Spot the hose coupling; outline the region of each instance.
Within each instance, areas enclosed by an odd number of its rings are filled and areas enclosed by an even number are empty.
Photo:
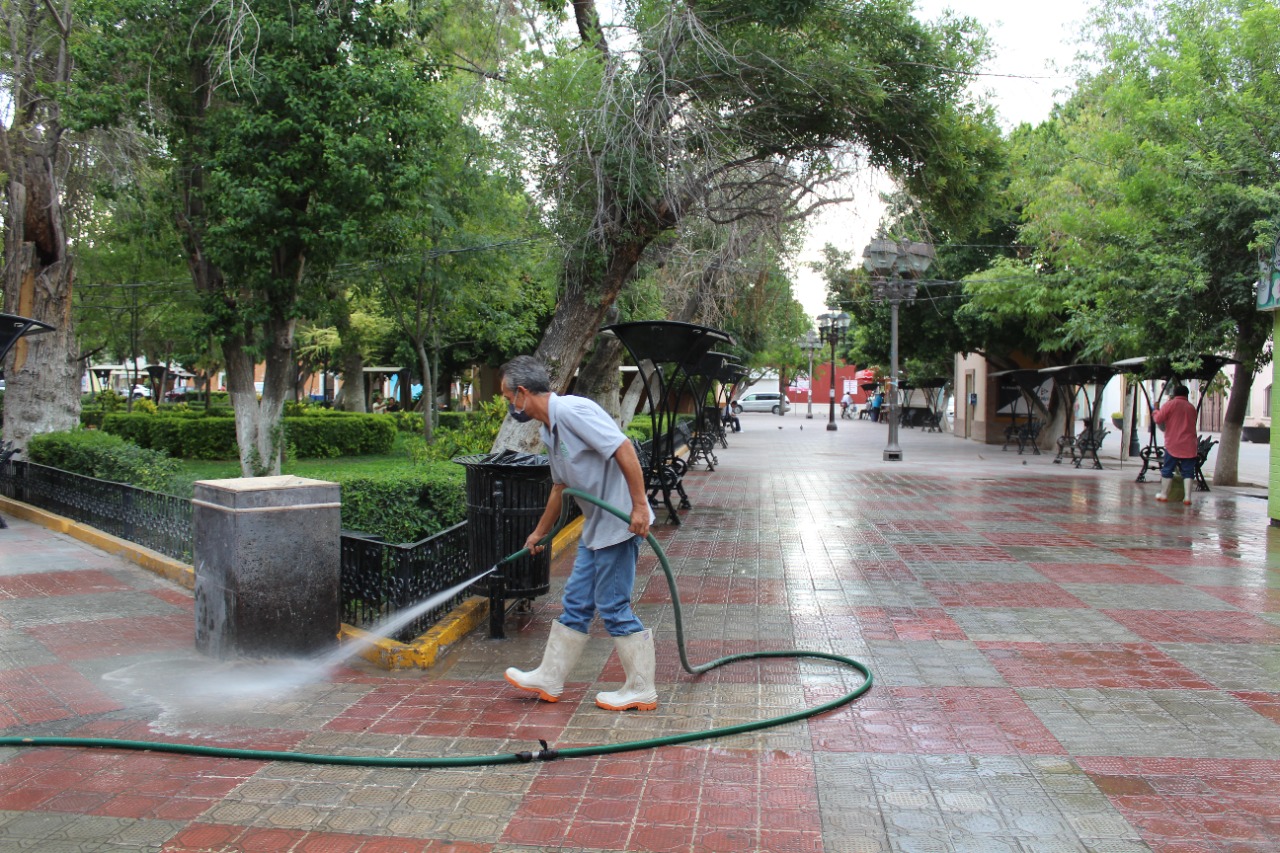
[[[559,750],[551,749],[545,740],[539,739],[539,743],[542,748],[539,752],[535,753],[527,751],[516,753],[515,756],[520,762],[525,763],[530,762],[536,758],[541,761],[547,761],[556,760],[559,756]]]

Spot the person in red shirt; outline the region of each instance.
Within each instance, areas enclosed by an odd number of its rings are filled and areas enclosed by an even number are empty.
[[[1169,400],[1152,413],[1154,423],[1164,426],[1164,455],[1161,470],[1162,477],[1161,488],[1157,500],[1163,502],[1168,500],[1175,466],[1179,466],[1184,480],[1184,505],[1190,506],[1196,464],[1198,456],[1198,438],[1196,430],[1197,413],[1194,405],[1189,402],[1189,390],[1185,385],[1176,385]]]

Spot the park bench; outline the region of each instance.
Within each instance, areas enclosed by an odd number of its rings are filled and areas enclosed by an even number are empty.
[[[1208,492],[1210,489],[1204,476],[1202,469],[1212,448],[1220,442],[1210,436],[1199,436],[1197,446],[1197,454],[1194,477],[1197,490]]]
[[[673,440],[664,435],[643,444],[633,439],[632,443],[645,475],[645,487],[650,504],[656,507],[659,493],[668,513],[668,523],[680,525],[677,509],[689,509],[691,505],[681,481],[688,468],[688,463],[677,455],[678,449],[688,445],[691,433],[687,422],[680,422],[673,431]],[[672,502],[672,491],[681,497],[678,507]]]
[[[1038,437],[1045,423],[1040,419],[1036,418],[1021,423],[1013,424],[1005,428],[1005,443],[1001,450],[1007,450],[1011,443],[1016,444],[1020,456],[1030,446],[1033,455],[1040,455],[1038,444]]]
[[[1194,478],[1197,490],[1208,492],[1210,489],[1202,470],[1212,448],[1220,442],[1210,436],[1198,436]],[[1155,445],[1148,445],[1139,452],[1144,464],[1137,477],[1135,482],[1145,482],[1145,475],[1149,470],[1159,472],[1162,468],[1165,451],[1163,447]]]
[[[1075,467],[1080,468],[1082,463],[1087,459],[1092,459],[1094,469],[1099,469],[1103,467],[1097,455],[1103,441],[1110,431],[1104,428],[1097,430],[1086,428],[1075,436],[1061,436],[1057,441],[1058,453],[1053,462],[1059,465],[1065,455],[1069,455]]]
[[[699,458],[705,458],[708,462],[709,470],[713,470],[718,461],[714,454],[714,447],[717,442],[724,448],[728,447],[724,420],[719,407],[706,405],[702,410],[699,422],[689,441],[690,449],[690,465],[696,464]]]

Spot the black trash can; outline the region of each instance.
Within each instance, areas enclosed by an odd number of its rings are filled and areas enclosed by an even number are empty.
[[[507,450],[500,453],[459,457],[451,460],[466,467],[467,531],[470,560],[476,569],[485,569],[523,548],[529,535],[535,529],[549,498],[552,484],[549,463],[545,455],[522,454]],[[550,586],[550,547],[535,555],[527,555],[501,567],[504,599],[528,599],[548,593]],[[476,586],[484,595],[491,592],[486,580]]]

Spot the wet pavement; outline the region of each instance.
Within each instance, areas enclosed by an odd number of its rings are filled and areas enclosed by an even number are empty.
[[[0,853],[11,851],[791,851],[941,853],[1259,853],[1280,849],[1280,530],[1268,527],[1264,488],[1244,487],[1193,493],[1193,508],[1155,502],[1156,484],[1134,484],[1137,466],[1104,457],[1106,471],[1081,470],[917,430],[902,430],[903,462],[883,463],[884,426],[843,420],[835,433],[798,412],[786,418],[746,414],[714,472],[694,469],[684,481],[694,506],[681,527],[656,527],[676,576],[692,662],[741,651],[796,648],[850,655],[871,666],[876,686],[856,703],[812,719],[721,739],[590,758],[460,769],[360,768],[110,750],[0,748]],[[0,535],[0,735],[78,735],[341,754],[456,757],[626,741],[729,725],[809,708],[857,686],[857,673],[822,662],[775,659],[729,665],[696,679],[680,669],[667,584],[652,552],[641,552],[637,612],[658,634],[659,710],[618,714],[595,708],[594,692],[618,684],[623,671],[598,625],[558,704],[538,703],[501,680],[506,665],[536,665],[570,557],[555,563],[552,594],[507,623],[508,640],[468,635],[432,671],[387,673],[358,660],[325,674],[293,665],[213,662],[194,653],[191,593],[130,563],[33,524],[12,519]],[[1243,448],[1241,478],[1265,483],[1266,446]]]

